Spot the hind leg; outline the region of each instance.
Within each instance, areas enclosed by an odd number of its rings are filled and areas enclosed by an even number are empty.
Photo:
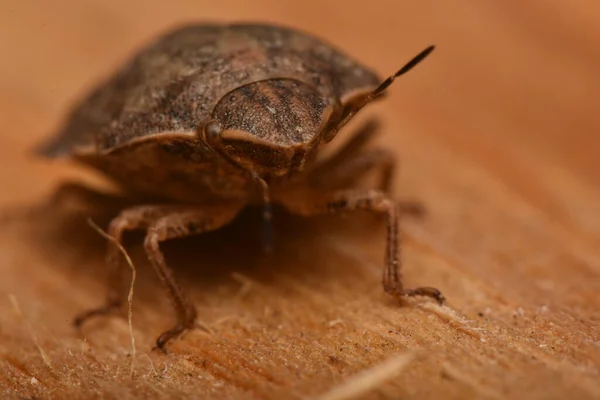
[[[320,161],[309,170],[310,177],[316,182],[318,182],[321,175],[333,169],[351,159],[364,150],[367,145],[371,142],[376,134],[380,124],[375,120],[369,120],[357,130],[351,133],[350,138],[336,151],[328,157]]]
[[[371,150],[366,150],[357,154],[353,157],[337,164],[330,165],[328,170],[320,171],[319,175],[310,177],[314,186],[329,189],[339,189],[351,187],[354,183],[366,174],[375,170],[379,175],[379,180],[377,188],[387,193],[390,189],[396,167],[396,160],[395,156],[392,152],[382,149],[373,149]]]

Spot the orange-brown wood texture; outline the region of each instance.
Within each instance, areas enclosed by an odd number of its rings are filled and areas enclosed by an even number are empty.
[[[318,398],[420,399],[517,398],[539,399],[600,398],[600,117],[600,5],[593,0],[526,2],[516,0],[465,2],[378,0],[368,1],[169,1],[2,1],[0,20],[0,135],[2,228],[0,232],[0,392],[2,398],[118,398],[285,399]],[[71,165],[32,158],[29,150],[56,129],[72,101],[154,35],[175,24],[192,20],[257,20],[284,23],[312,32],[338,45],[386,76],[430,43],[438,46],[431,57],[393,85],[386,101],[369,107],[364,116],[378,116],[384,126],[378,142],[397,153],[401,169],[394,184],[394,196],[422,200],[429,211],[425,219],[404,218],[402,225],[404,276],[407,286],[431,285],[441,289],[449,301],[444,308],[418,298],[399,305],[384,295],[380,284],[385,237],[384,220],[362,213],[339,217],[297,218],[278,211],[275,216],[275,254],[263,255],[260,244],[260,212],[251,209],[222,231],[165,244],[168,261],[197,306],[200,318],[208,331],[194,330],[172,344],[168,356],[151,350],[156,336],[172,323],[171,307],[141,252],[140,234],[127,241],[137,269],[132,318],[136,352],[132,352],[126,317],[90,321],[79,334],[72,327],[73,315],[102,301],[105,292],[104,239],[85,223],[88,216],[104,228],[113,211],[106,204],[46,203],[60,183],[79,179],[99,187],[106,183],[93,174]],[[366,383],[362,390],[357,385],[361,372]]]

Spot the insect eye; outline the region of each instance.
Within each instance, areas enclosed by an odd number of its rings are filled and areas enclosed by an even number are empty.
[[[222,127],[220,123],[219,122],[215,120],[210,120],[205,126],[204,131],[205,135],[205,139],[210,142],[212,140],[214,140],[218,138],[222,131]]]

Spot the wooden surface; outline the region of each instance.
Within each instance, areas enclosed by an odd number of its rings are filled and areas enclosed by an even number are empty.
[[[162,398],[243,399],[352,398],[457,399],[476,398],[581,399],[600,398],[600,101],[600,7],[596,1],[406,2],[395,0],[347,1],[144,1],[15,1],[2,2],[0,21],[0,158],[0,200],[5,217],[0,235],[0,392],[3,398]],[[302,219],[276,214],[277,252],[268,258],[260,253],[260,217],[250,210],[224,231],[165,245],[168,259],[196,304],[202,320],[212,333],[195,330],[173,344],[167,356],[150,351],[157,335],[172,322],[169,305],[141,253],[139,237],[132,237],[130,249],[138,270],[133,309],[133,328],[137,352],[132,358],[127,320],[114,318],[90,322],[79,335],[70,325],[74,314],[103,300],[105,241],[84,222],[87,215],[105,226],[109,214],[101,206],[87,210],[43,205],[60,183],[73,179],[98,180],[72,166],[35,160],[27,151],[52,132],[73,100],[147,39],[175,23],[196,19],[259,19],[290,24],[311,31],[339,45],[386,75],[429,44],[439,46],[429,59],[393,86],[388,100],[369,109],[385,123],[381,142],[398,153],[401,167],[394,189],[398,197],[422,199],[430,212],[426,220],[404,220],[404,275],[408,286],[431,285],[442,289],[449,303],[443,308],[425,300],[399,305],[384,297],[380,285],[384,238],[383,221],[363,215]],[[362,371],[366,391],[347,385]],[[22,208],[39,211],[24,217],[17,212]]]

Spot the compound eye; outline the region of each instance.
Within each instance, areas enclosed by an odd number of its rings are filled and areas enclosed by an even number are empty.
[[[202,136],[205,142],[210,143],[215,143],[215,141],[219,140],[223,129],[220,123],[216,120],[212,120],[205,124],[203,129]]]

